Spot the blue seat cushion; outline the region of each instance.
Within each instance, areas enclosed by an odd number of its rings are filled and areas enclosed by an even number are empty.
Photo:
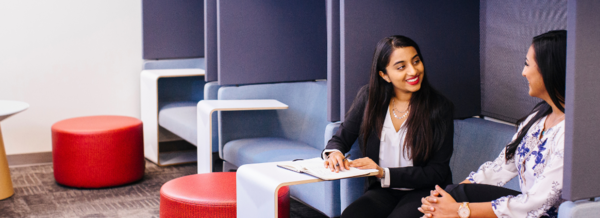
[[[261,138],[250,138],[234,140],[225,144],[224,149],[224,159],[237,166],[245,164],[282,161],[288,161],[296,159],[306,159],[320,157],[321,150],[315,148],[305,143],[282,138],[270,137],[265,137]]]
[[[306,159],[319,157],[322,150],[313,147],[305,143],[276,137],[262,137],[260,138],[250,138],[234,140],[224,144],[224,154],[225,160],[234,165],[239,166],[245,164],[284,161],[288,161],[296,159]],[[331,217],[335,217],[340,215],[339,181],[330,181],[290,186],[290,193],[291,195]]]
[[[197,118],[196,120],[197,112],[197,102],[179,102],[175,103],[166,104],[159,112],[158,119],[159,125],[175,134],[184,139],[192,144],[197,145]]]

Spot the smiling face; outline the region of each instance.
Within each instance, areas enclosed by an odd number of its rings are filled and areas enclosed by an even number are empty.
[[[546,100],[546,99],[550,99],[544,83],[543,78],[539,70],[535,57],[535,53],[533,45],[529,47],[528,52],[526,56],[525,65],[522,72],[522,76],[523,76],[527,79],[529,87],[529,96],[535,97]]]
[[[415,48],[413,47],[402,47],[394,49],[394,50],[390,56],[388,65],[386,67],[386,72],[379,71],[379,74],[384,80],[393,84],[396,95],[404,93],[410,95],[420,89],[424,74],[424,66]]]

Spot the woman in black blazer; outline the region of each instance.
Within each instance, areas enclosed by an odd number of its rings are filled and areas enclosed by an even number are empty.
[[[449,163],[453,150],[453,106],[451,102],[435,90],[428,82],[421,53],[417,44],[408,37],[396,35],[384,38],[378,43],[372,62],[369,85],[361,88],[338,131],[328,143],[323,153],[325,166],[336,172],[344,168],[355,167],[362,169],[379,169],[379,174],[375,177],[369,177],[365,193],[343,211],[342,217],[418,217],[422,214],[417,209],[421,204],[419,199],[428,195],[430,190],[436,185],[444,186],[452,182]],[[352,145],[358,139],[364,158],[348,161],[342,155],[350,150]]]

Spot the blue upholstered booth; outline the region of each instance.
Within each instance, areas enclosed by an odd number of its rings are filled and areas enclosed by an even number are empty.
[[[455,120],[454,125],[455,130],[454,139],[454,150],[450,165],[453,175],[453,183],[461,183],[473,171],[477,171],[481,164],[487,161],[492,161],[496,159],[504,147],[511,141],[513,136],[516,132],[516,127],[509,125],[499,123],[476,118],[471,118],[462,120]],[[503,186],[520,192],[518,180],[516,177]]]
[[[464,180],[468,176],[471,171],[476,171],[480,165],[487,161],[492,161],[497,157],[506,144],[508,144],[516,132],[516,128],[512,126],[476,118],[471,118],[467,119],[454,121],[455,132],[454,135],[454,150],[450,165],[452,170],[454,183],[458,183]],[[340,179],[340,193],[341,211],[363,194],[365,178]],[[326,129],[326,141],[338,130],[340,123],[330,123]],[[504,187],[519,191],[518,179],[515,178],[503,186]],[[350,152],[352,156],[357,158],[362,157],[359,148],[358,143],[355,143]]]
[[[324,137],[325,129],[328,124],[326,111],[327,89],[325,81],[307,82],[279,83],[220,87],[218,94],[218,100],[251,99],[274,99],[288,105],[290,109],[282,110],[230,112],[220,112],[219,118],[220,156],[225,161],[224,166],[236,167],[245,164],[292,160],[319,157],[324,145]],[[340,215],[339,181],[331,181],[290,186],[290,195],[331,217]]]
[[[158,119],[159,125],[192,144],[197,145],[197,106],[198,101],[203,99],[210,100],[216,100],[219,87],[221,86],[214,82],[210,82],[206,83],[202,82],[197,83],[198,89],[196,94],[203,95],[204,96],[197,100],[186,99],[178,101],[160,101]],[[213,152],[218,152],[218,124],[213,121],[212,148]],[[217,114],[213,114],[213,120],[217,120]],[[187,78],[176,78],[180,80],[184,80]],[[172,86],[174,90],[178,86]]]

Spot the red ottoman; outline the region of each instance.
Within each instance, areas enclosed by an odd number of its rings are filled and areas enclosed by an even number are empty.
[[[236,176],[235,172],[218,172],[216,173],[197,174],[174,179],[166,183],[161,187],[160,194],[160,218],[182,217],[223,218],[236,218]],[[285,186],[280,188],[278,194],[278,218],[289,218],[290,212],[289,187]]]
[[[82,188],[98,188],[122,185],[139,180],[143,177],[145,165],[143,150],[142,122],[136,118],[121,116],[89,116],[63,120],[56,123],[52,126],[54,176],[58,183],[67,186]]]

